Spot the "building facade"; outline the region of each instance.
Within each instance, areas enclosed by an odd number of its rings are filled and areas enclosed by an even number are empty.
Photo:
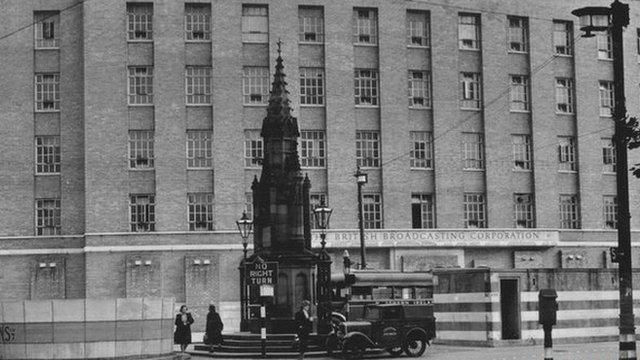
[[[616,244],[615,154],[612,145],[613,76],[610,38],[583,39],[571,11],[586,4],[582,1],[524,3],[516,0],[448,1],[193,1],[54,1],[6,1],[0,23],[0,127],[0,300],[160,296],[172,296],[202,312],[210,302],[218,303],[227,322],[238,322],[238,267],[243,249],[234,224],[244,211],[252,212],[251,183],[260,174],[263,146],[259,131],[266,112],[277,42],[281,40],[291,105],[301,131],[299,151],[303,172],[311,179],[311,204],[325,200],[334,211],[327,245],[337,261],[345,248],[355,255],[359,246],[355,173],[357,165],[369,175],[362,196],[369,266],[411,270],[441,266],[518,268],[611,267],[607,249]],[[631,5],[631,24],[625,31],[626,96],[630,117],[640,109],[640,13]],[[640,180],[630,178],[632,239],[637,240],[640,226]],[[592,5],[609,6],[607,1],[594,0]],[[629,163],[640,159],[632,150]]]

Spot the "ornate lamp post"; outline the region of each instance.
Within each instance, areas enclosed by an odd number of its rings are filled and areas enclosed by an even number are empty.
[[[249,219],[245,211],[242,215],[241,219],[236,221],[237,226],[239,231],[242,238],[243,250],[244,255],[243,259],[246,260],[247,256],[247,252],[248,238],[252,232],[253,228],[253,220]]]
[[[247,253],[248,239],[252,232],[253,228],[253,221],[249,219],[245,211],[242,215],[241,219],[237,220],[236,223],[240,234],[242,238],[243,250],[243,259],[239,268],[241,284],[240,288],[241,310],[241,322],[240,326],[242,332],[247,330],[249,316],[248,301],[247,296],[248,292],[246,278],[245,279],[246,273],[245,269],[246,267]]]
[[[320,205],[319,205],[314,209],[314,213],[316,221],[317,226],[321,231],[320,236],[321,234],[321,246],[324,251],[326,243],[325,241],[326,235],[326,231],[329,227],[329,223],[330,217],[332,213],[332,209],[325,205],[323,200]]]
[[[618,211],[617,215],[618,237],[618,248],[612,248],[612,255],[616,253],[619,266],[619,304],[620,308],[619,331],[619,359],[637,359],[633,308],[632,285],[629,200],[627,152],[628,141],[625,135],[626,121],[626,114],[624,86],[623,37],[623,28],[629,24],[629,6],[616,0],[608,7],[584,7],[571,12],[579,18],[581,30],[585,31],[585,37],[592,37],[594,32],[610,30],[612,44],[614,96],[615,103],[613,117],[615,125],[616,178]]]
[[[326,231],[329,227],[329,222],[332,211],[332,209],[326,206],[324,202],[320,202],[322,203],[314,209],[314,213],[317,225],[321,232],[321,249],[318,256],[317,273],[317,297],[319,321],[318,326],[318,332],[323,334],[328,332],[329,326],[328,326],[331,315],[331,295],[332,291],[331,284],[331,258],[325,248]]]
[[[364,233],[363,213],[362,196],[362,186],[368,182],[368,177],[367,173],[361,171],[359,165],[355,174],[354,173],[358,187],[358,218],[359,222],[360,242],[360,246],[361,260],[360,265],[361,269],[366,269],[366,255]]]

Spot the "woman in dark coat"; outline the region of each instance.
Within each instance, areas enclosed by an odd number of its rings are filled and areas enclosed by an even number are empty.
[[[223,324],[219,315],[216,311],[215,305],[209,305],[209,312],[207,315],[206,327],[205,332],[206,340],[205,344],[210,345],[210,352],[213,352],[215,345],[220,345],[222,341],[222,337],[221,333],[223,329]]]
[[[184,352],[189,344],[191,343],[191,331],[190,326],[194,321],[194,320],[186,305],[182,305],[179,312],[176,317],[175,321],[176,329],[174,335],[174,343],[179,344],[181,348],[181,352]]]
[[[303,359],[306,350],[309,334],[311,333],[313,325],[312,317],[310,315],[310,302],[307,300],[303,300],[300,309],[295,315],[295,319],[298,339],[299,339],[299,352],[300,356],[299,359]]]

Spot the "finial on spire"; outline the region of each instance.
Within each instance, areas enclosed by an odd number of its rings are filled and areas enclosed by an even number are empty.
[[[280,38],[279,37],[277,43],[278,47],[277,51],[279,56],[281,55],[281,48],[282,42]]]

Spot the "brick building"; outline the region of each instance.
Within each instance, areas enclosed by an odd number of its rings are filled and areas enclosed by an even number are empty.
[[[303,170],[312,181],[311,203],[326,200],[334,212],[327,246],[338,258],[346,247],[356,254],[358,245],[355,170],[358,165],[369,175],[363,197],[369,264],[381,268],[427,269],[434,266],[553,267],[610,267],[606,250],[616,242],[615,159],[610,141],[613,134],[611,45],[607,35],[583,39],[570,11],[585,5],[583,1],[539,1],[534,4],[515,0],[447,1],[210,1],[183,1],[57,0],[5,2],[0,18],[0,166],[0,300],[100,297],[172,296],[202,312],[209,302],[218,303],[226,323],[238,321],[238,269],[242,246],[234,224],[244,209],[251,213],[250,183],[260,172],[262,145],[260,134],[275,58],[275,42],[281,38],[292,107],[301,127],[300,153]],[[640,13],[631,5],[631,24],[625,32],[627,109],[632,117],[639,108]],[[636,240],[640,226],[640,181],[630,179],[632,236]],[[608,1],[593,0],[593,5],[608,5]],[[630,151],[630,163],[639,157]]]

